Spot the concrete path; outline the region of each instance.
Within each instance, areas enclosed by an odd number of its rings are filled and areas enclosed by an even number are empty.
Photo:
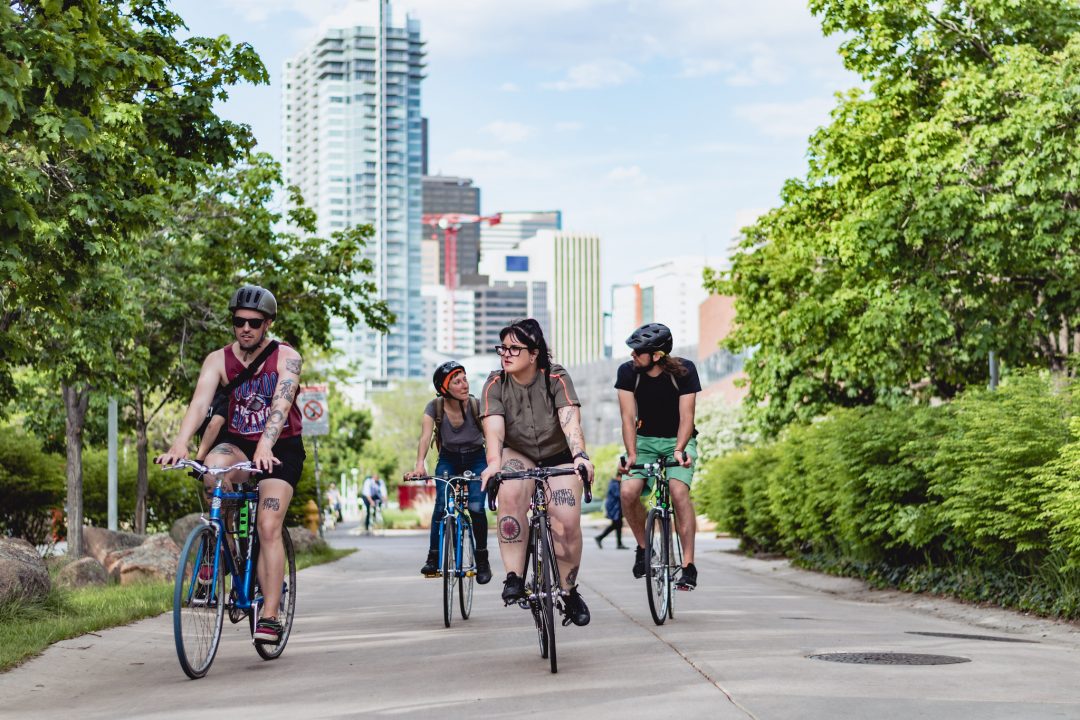
[[[643,582],[631,578],[632,552],[613,549],[611,536],[602,552],[588,539],[582,574],[583,594],[592,609],[591,626],[558,628],[559,673],[553,676],[539,654],[529,614],[500,604],[500,579],[477,589],[472,619],[442,627],[440,581],[422,579],[417,572],[426,551],[426,536],[414,532],[359,538],[338,530],[332,543],[360,550],[342,561],[302,571],[299,577],[297,622],[283,658],[267,663],[254,654],[245,623],[226,626],[220,650],[208,677],[190,682],[176,662],[170,613],[129,626],[59,643],[34,660],[0,676],[0,718],[55,718],[61,713],[89,718],[190,718],[198,713],[263,718],[423,717],[476,718],[546,715],[597,720],[610,717],[761,718],[976,719],[1080,718],[1080,635],[1075,627],[901,594],[868,592],[859,583],[792,570],[786,563],[748,560],[730,552],[732,541],[699,536],[699,590],[676,595],[676,618],[658,629],[650,620]],[[929,666],[853,665],[809,659],[809,655],[834,652],[895,652],[959,656],[971,662]],[[1015,642],[911,634],[932,633],[991,636]]]

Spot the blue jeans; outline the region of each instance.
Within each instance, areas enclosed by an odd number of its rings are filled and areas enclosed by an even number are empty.
[[[434,474],[440,477],[445,473],[458,476],[468,470],[474,473],[476,479],[469,482],[468,510],[472,523],[473,532],[477,550],[486,550],[488,531],[486,509],[486,492],[482,491],[479,475],[486,467],[486,454],[483,448],[470,452],[462,453],[443,450],[440,453]],[[436,552],[438,548],[440,523],[445,515],[445,503],[448,484],[437,479],[436,484],[436,499],[432,517],[429,545],[430,552]]]

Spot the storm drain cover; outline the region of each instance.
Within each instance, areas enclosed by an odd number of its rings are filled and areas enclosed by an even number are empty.
[[[1039,641],[1025,639],[1006,637],[985,635],[936,632],[907,631],[907,634],[936,637],[975,640],[1000,642],[1027,643],[1039,644]]]
[[[876,653],[827,653],[811,655],[810,659],[853,664],[896,665],[940,665],[970,662],[969,658],[942,655],[886,652]]]

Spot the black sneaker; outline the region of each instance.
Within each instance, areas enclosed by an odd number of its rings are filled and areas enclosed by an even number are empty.
[[[420,571],[424,577],[435,577],[439,575],[438,555],[437,551],[429,551],[426,561]]]
[[[501,596],[505,604],[515,603],[522,599],[525,593],[524,582],[524,578],[510,571],[506,577]]]
[[[254,641],[258,643],[275,645],[279,643],[284,628],[276,618],[260,618],[257,623],[253,636]]]
[[[697,586],[697,572],[695,564],[691,563],[682,568],[679,579],[676,583],[676,588],[680,590],[691,591]]]
[[[563,597],[563,605],[565,618],[564,625],[568,621],[578,626],[583,626],[588,625],[591,619],[590,612],[585,602],[578,592],[577,585]]]
[[[476,551],[476,581],[481,585],[489,583],[492,578],[492,574],[489,561],[488,549],[481,549]]]
[[[594,539],[599,549],[602,549],[603,547],[602,543],[602,539],[598,536],[597,535]]]
[[[635,559],[633,567],[633,572],[634,578],[643,578],[646,574],[646,549],[639,546],[635,550]]]

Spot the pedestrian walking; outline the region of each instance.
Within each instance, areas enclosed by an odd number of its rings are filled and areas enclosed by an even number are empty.
[[[609,480],[605,501],[605,515],[611,522],[599,535],[594,538],[599,548],[603,549],[602,540],[614,531],[618,549],[627,549],[622,540],[622,532],[623,518],[620,495],[621,482],[617,475]]]

